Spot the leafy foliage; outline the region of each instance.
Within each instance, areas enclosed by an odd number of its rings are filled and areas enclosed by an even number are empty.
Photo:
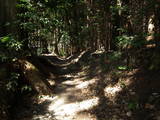
[[[7,36],[1,37],[0,40],[0,54],[1,52],[0,57],[0,61],[2,62],[6,62],[8,60],[10,61],[11,59],[11,61],[16,59],[19,55],[20,49],[21,51],[22,43],[15,39],[13,36],[9,35]]]
[[[128,103],[128,107],[130,110],[134,110],[138,108],[138,103],[135,101],[131,101]]]
[[[7,90],[15,92],[17,88],[18,84],[18,81],[20,74],[16,73],[11,73],[9,80],[9,81],[6,85]]]

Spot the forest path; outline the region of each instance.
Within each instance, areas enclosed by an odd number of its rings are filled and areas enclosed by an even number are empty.
[[[141,96],[146,92],[145,86],[143,87],[142,85],[149,85],[140,83],[136,84],[136,80],[140,81],[142,76],[147,79],[153,80],[153,78],[159,78],[158,74],[156,73],[150,76],[146,75],[150,73],[141,74],[144,72],[136,73],[139,71],[136,69],[131,70],[133,71],[116,70],[119,76],[110,73],[116,73],[113,70],[103,71],[104,63],[102,65],[99,55],[95,55],[91,57],[90,53],[85,52],[79,55],[66,59],[61,59],[55,56],[39,56],[38,58],[34,58],[30,61],[39,69],[39,71],[43,73],[45,78],[50,84],[53,89],[52,90],[53,93],[49,95],[43,95],[35,96],[29,95],[17,101],[20,101],[18,105],[16,105],[12,115],[13,115],[13,120],[160,120],[159,113],[157,115],[157,109],[160,109],[153,106],[159,106],[158,101],[155,105],[150,102],[146,101],[143,111],[137,105],[137,100],[136,103],[131,101],[136,99]],[[159,96],[159,92],[156,91],[151,97],[155,100],[158,98],[157,95]],[[133,107],[135,106],[134,110],[129,107]],[[157,75],[157,77],[153,77],[153,75]],[[136,86],[140,86],[140,88],[136,88]],[[137,76],[139,74],[140,78]],[[140,92],[137,91],[140,90]]]
[[[23,101],[25,103],[18,105],[15,111],[14,120],[96,120],[96,118],[88,113],[89,112],[85,112],[98,104],[98,99],[97,97],[92,95],[88,92],[88,88],[90,84],[93,84],[96,80],[96,78],[88,79],[87,80],[88,77],[86,73],[82,70],[81,71],[75,63],[78,59],[73,58],[66,60],[55,58],[51,56],[42,56],[53,64],[57,66],[58,75],[57,75],[56,79],[51,77],[48,79],[54,79],[52,80],[56,81],[56,85],[54,88],[54,94],[52,95],[43,95],[33,100],[28,101],[27,98],[24,98]],[[49,69],[50,71],[55,70],[50,67]],[[48,69],[47,66],[46,68],[42,68],[44,69]]]

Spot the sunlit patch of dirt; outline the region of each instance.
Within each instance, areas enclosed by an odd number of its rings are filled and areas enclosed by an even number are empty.
[[[81,89],[88,88],[88,86],[95,83],[96,81],[96,79],[90,79],[92,80],[83,82],[76,86],[76,88]]]
[[[119,93],[122,89],[123,88],[119,85],[114,85],[116,86],[108,86],[104,89],[105,95],[110,101],[115,101],[115,98],[118,92]]]
[[[83,110],[86,110],[91,108],[97,105],[98,101],[98,98],[94,98],[87,100],[86,100],[79,102],[72,103],[66,104],[65,102],[65,98],[58,98],[58,99],[51,103],[48,108],[49,111],[54,111],[54,113],[55,117],[60,118],[61,116],[62,120],[65,116],[65,118],[68,117],[75,117],[77,113]]]

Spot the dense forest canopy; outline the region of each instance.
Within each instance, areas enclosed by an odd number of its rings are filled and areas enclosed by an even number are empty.
[[[17,42],[21,42],[23,45],[23,49],[32,51],[35,54],[39,54],[43,53],[52,52],[62,56],[68,56],[75,53],[88,49],[93,50],[100,50],[104,49],[105,51],[114,50],[121,50],[129,48],[141,48],[147,45],[155,46],[159,46],[159,26],[160,22],[159,9],[159,1],[157,0],[152,1],[148,0],[138,0],[134,1],[130,0],[112,0],[108,1],[104,0],[100,1],[92,0],[78,0],[74,1],[70,0],[20,0],[12,0],[12,2],[8,0],[5,1],[1,0],[1,37],[10,36],[14,37]]]

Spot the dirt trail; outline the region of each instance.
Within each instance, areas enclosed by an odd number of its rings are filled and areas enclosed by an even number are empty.
[[[76,60],[71,58],[67,60],[64,60],[56,58],[52,56],[48,56],[44,57],[44,56],[41,58],[48,60],[50,63],[55,65],[59,74],[56,78],[57,83],[55,87],[53,93],[55,94],[51,95],[43,95],[38,97],[38,99],[27,100],[27,98],[22,99],[23,103],[23,104],[17,106],[14,113],[14,120],[95,120],[95,117],[90,115],[89,113],[85,112],[86,111],[91,108],[97,105],[98,103],[98,98],[87,94],[85,94],[89,85],[90,84],[95,82],[95,79],[88,80],[87,82],[85,81],[86,77],[76,64]],[[50,66],[50,68],[49,68],[51,72],[55,70],[55,69]],[[51,77],[48,79],[52,80],[51,79],[55,80],[56,79]],[[42,68],[44,69],[48,69],[47,66],[46,68]]]
[[[41,56],[37,58],[32,58],[34,59],[30,61],[45,75],[46,79],[51,85],[53,81],[53,91],[53,95],[43,95],[34,97],[29,95],[24,97],[21,101],[19,105],[16,106],[13,112],[13,116],[12,120],[160,120],[160,114],[159,104],[159,100],[160,92],[155,91],[149,98],[152,98],[152,101],[148,101],[147,98],[145,102],[139,98],[145,98],[141,95],[145,95],[146,91],[151,91],[148,89],[146,90],[144,85],[147,85],[147,88],[149,88],[148,84],[141,84],[149,78],[152,82],[154,78],[159,78],[159,74],[155,73],[158,77],[153,77],[154,75],[152,72],[150,76],[147,71],[143,76],[139,70],[135,69],[128,71],[113,69],[113,63],[111,62],[104,66],[106,63],[101,64],[101,58],[96,56],[90,57],[90,53],[85,52],[67,59],[61,59],[55,56]],[[104,67],[108,68],[112,65],[111,69],[106,69],[104,72]],[[136,76],[139,75],[140,77]],[[140,88],[137,87],[140,86]]]

